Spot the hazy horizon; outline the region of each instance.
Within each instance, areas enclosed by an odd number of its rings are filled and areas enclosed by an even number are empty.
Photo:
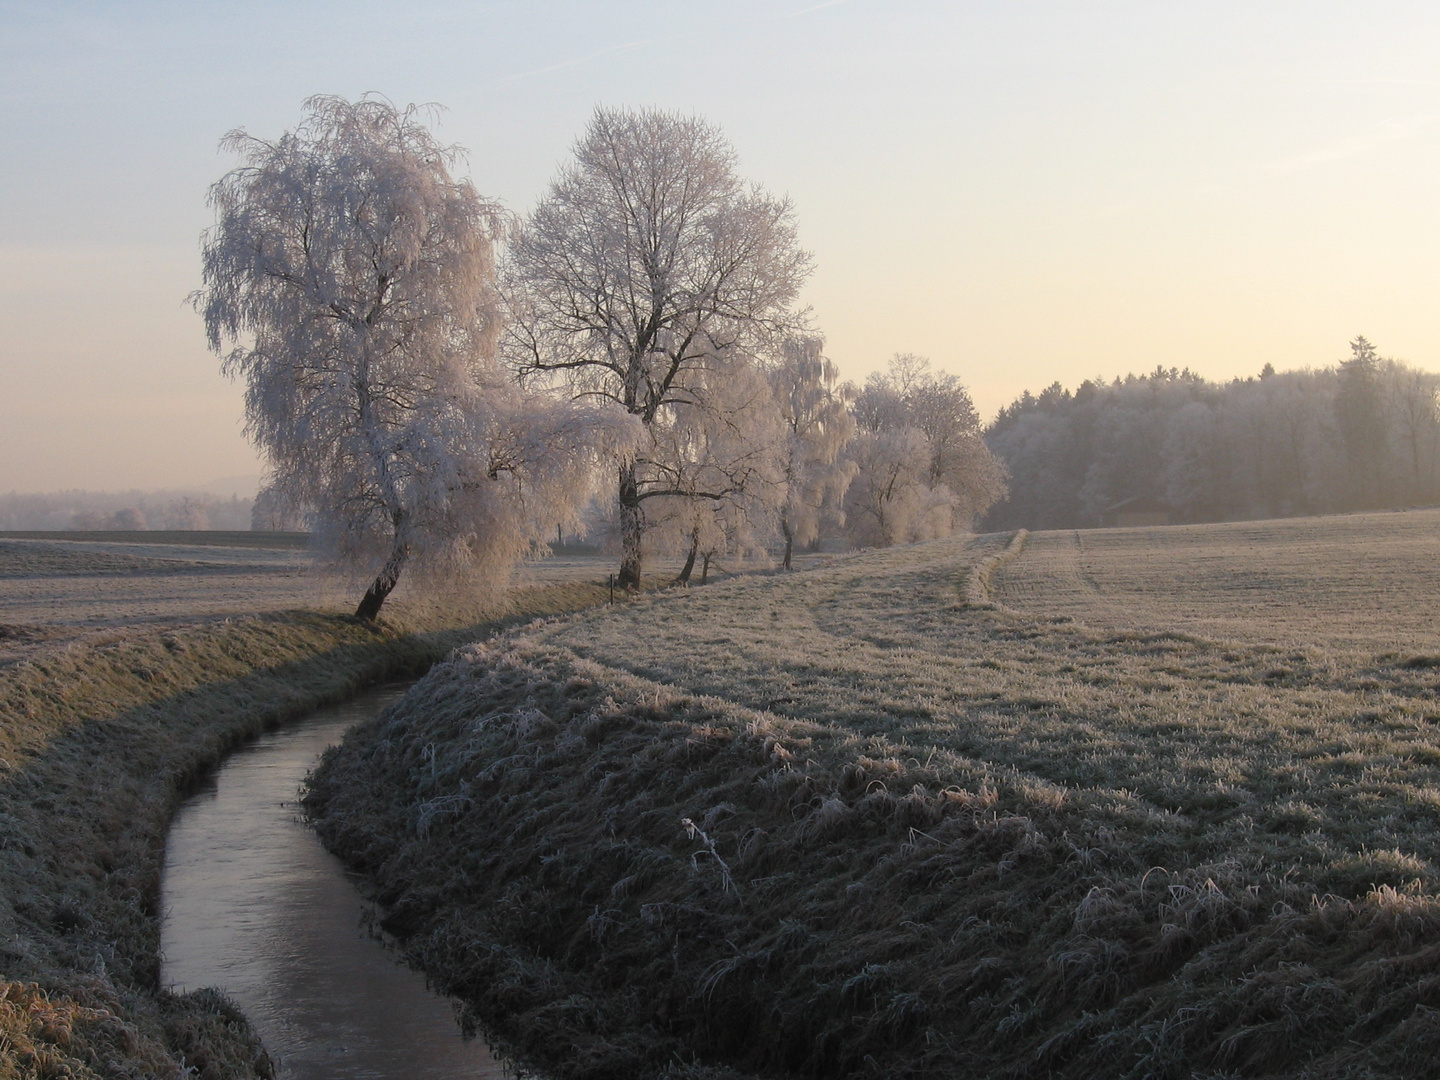
[[[242,434],[241,389],[223,379],[184,297],[199,285],[198,235],[210,222],[205,189],[234,163],[216,144],[234,126],[271,138],[298,122],[306,95],[379,91],[395,101],[445,104],[439,136],[466,146],[475,185],[518,213],[532,207],[597,104],[654,106],[707,116],[736,144],[741,174],[789,197],[817,268],[804,296],[844,378],[861,381],[896,352],[918,352],[965,381],[987,419],[1024,390],[1178,366],[1215,380],[1341,361],[1358,333],[1387,355],[1433,371],[1440,366],[1440,328],[1431,314],[1440,274],[1440,213],[1432,193],[1439,166],[1440,82],[1433,73],[1440,13],[1417,4],[1066,4],[797,2],[780,12],[773,4],[429,4],[195,5],[0,2],[4,202],[0,201],[0,492],[185,488],[261,470]]]

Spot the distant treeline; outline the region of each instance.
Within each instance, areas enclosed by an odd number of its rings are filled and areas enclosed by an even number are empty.
[[[130,491],[117,493],[74,491],[28,494],[12,493],[0,494],[0,530],[34,530],[139,531],[155,529],[176,530],[250,530],[254,500],[236,495],[227,499],[204,493]]]
[[[1157,368],[1148,375],[1085,382],[1073,393],[1056,383],[1037,396],[1027,392],[1001,412],[985,433],[985,442],[1009,471],[1009,494],[985,516],[984,528],[1073,528],[1112,523],[1118,508],[1131,501],[1175,522],[1198,522],[1413,506],[1440,502],[1440,412],[1436,412],[1440,377],[1382,356],[1362,336],[1351,343],[1351,358],[1329,369],[1276,372],[1268,363],[1259,376],[1215,384],[1187,370]]]

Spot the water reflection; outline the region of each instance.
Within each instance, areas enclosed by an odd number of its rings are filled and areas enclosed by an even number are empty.
[[[374,714],[403,692],[389,687],[264,736],[231,756],[209,785],[181,807],[168,838],[162,894],[165,915],[162,928],[165,983],[184,989],[218,985],[238,1003],[261,1035],[282,1077],[303,1080],[418,1078],[451,1079],[508,1077],[480,1041],[462,1042],[448,1003],[426,991],[422,976],[401,966],[359,927],[364,905],[339,861],[325,851],[299,817],[296,790],[325,747],[339,741],[346,727]]]

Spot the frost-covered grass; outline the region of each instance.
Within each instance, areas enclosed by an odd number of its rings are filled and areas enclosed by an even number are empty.
[[[1092,626],[1179,630],[1212,638],[1294,645],[1363,665],[1367,657],[1388,651],[1440,650],[1434,615],[1440,607],[1440,509],[1183,527],[1044,532],[1033,536],[1022,564],[996,574],[995,598],[1015,610],[1050,616],[1071,616]]]
[[[73,635],[70,628],[33,626],[0,636],[18,647],[0,673],[0,1077],[244,1077],[268,1075],[269,1067],[238,1011],[212,991],[177,996],[160,989],[158,893],[166,828],[173,808],[195,780],[241,739],[386,678],[418,673],[455,646],[511,621],[568,610],[601,599],[598,587],[572,584],[529,590],[490,612],[490,622],[366,625],[345,617],[297,611],[158,627],[118,627]]]
[[[188,625],[197,622],[300,609],[341,614],[351,612],[364,586],[324,572],[305,549],[303,535],[281,533],[0,533],[0,667],[21,638],[73,636],[98,627]],[[567,583],[601,583],[617,568],[614,557],[594,554],[547,558],[522,566],[512,581],[519,588]],[[404,578],[391,603],[401,621],[416,621],[416,607],[425,593],[414,577]],[[680,563],[657,559],[651,578],[671,577]],[[440,589],[449,598],[454,590]]]
[[[246,534],[223,534],[232,544],[194,543],[193,535],[130,533],[128,541],[112,539],[127,534],[102,534],[106,539],[89,539],[92,534],[74,533],[67,539],[15,536],[0,539],[0,625],[31,631],[43,626],[53,638],[57,629],[174,624],[299,608],[344,610],[329,584],[310,571],[310,559],[288,534],[260,534],[262,541],[241,542]],[[0,636],[0,665],[5,661],[5,639]]]
[[[1082,533],[1089,557],[1069,573],[1070,534],[1033,534],[1004,560],[1010,533],[862,554],[802,574],[764,576],[582,612],[473,650],[434,672],[391,714],[332,755],[317,779],[311,802],[328,842],[371,873],[409,954],[509,1044],[567,1077],[701,1075],[710,1067],[768,1076],[1440,1076],[1440,706],[1436,700],[1440,647],[1423,631],[1435,608],[1434,513],[1317,521]],[[1079,582],[1049,610],[1030,580]]]

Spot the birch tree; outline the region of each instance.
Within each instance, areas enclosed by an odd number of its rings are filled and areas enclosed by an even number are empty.
[[[507,338],[510,360],[528,380],[549,378],[563,384],[573,396],[619,405],[652,435],[618,471],[617,495],[621,544],[620,584],[635,589],[641,580],[647,502],[663,498],[720,499],[721,490],[681,490],[658,450],[674,440],[664,432],[702,423],[715,383],[727,364],[762,354],[798,323],[793,304],[811,263],[797,243],[790,203],[738,178],[734,151],[717,128],[700,119],[662,111],[601,108],[575,146],[574,155],[513,241],[510,296],[514,318]]]
[[[243,160],[210,189],[217,222],[202,241],[204,289],[194,297],[226,374],[245,379],[246,431],[266,455],[275,496],[310,509],[320,544],[338,560],[374,574],[355,614],[374,619],[409,563],[432,573],[505,570],[558,521],[571,520],[597,454],[624,435],[583,410],[522,393],[497,359],[502,310],[497,288],[495,250],[503,222],[500,208],[450,172],[460,154],[434,140],[415,106],[400,109],[379,98],[311,97],[300,127],[271,142],[234,130],[221,144]]]

